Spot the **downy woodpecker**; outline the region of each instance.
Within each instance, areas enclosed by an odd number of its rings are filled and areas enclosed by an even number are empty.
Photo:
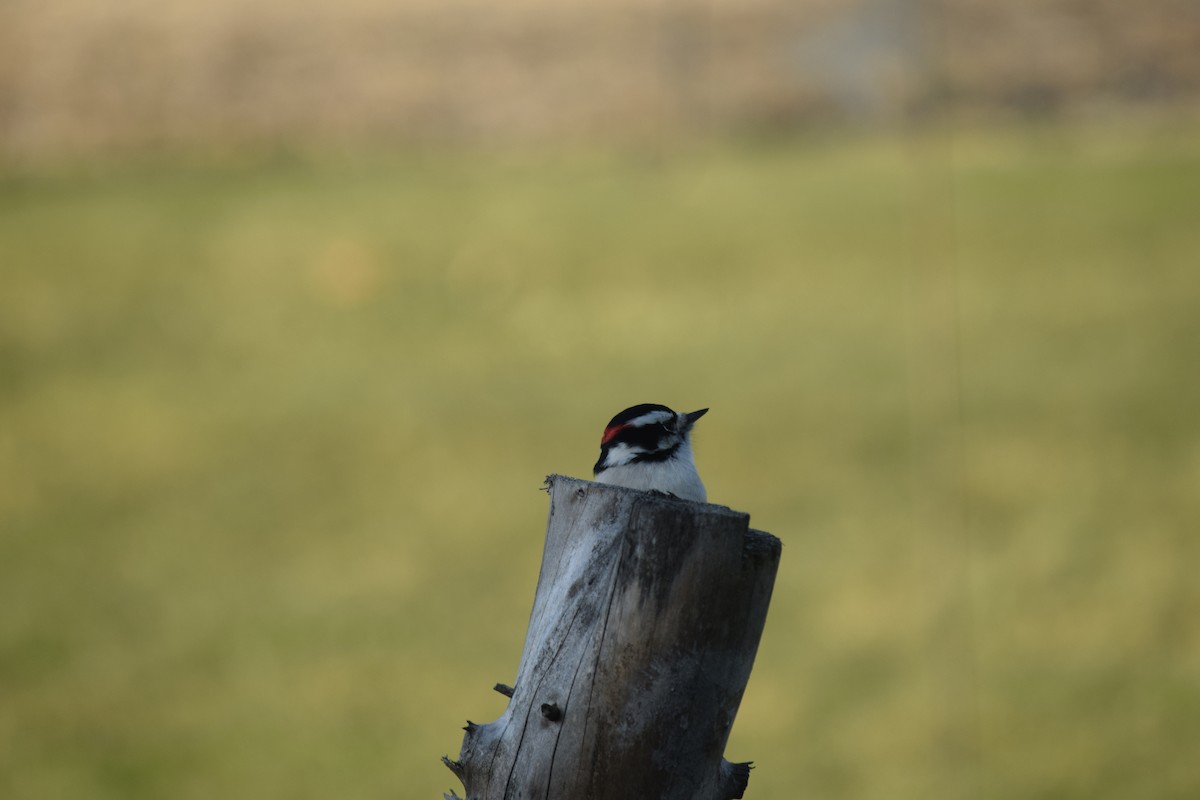
[[[690,439],[690,431],[695,422],[707,412],[707,408],[687,413],[677,413],[666,406],[657,404],[641,404],[626,409],[611,419],[603,433],[599,458],[594,467],[595,481],[641,490],[654,490],[687,500],[707,502],[706,491],[696,469]]]

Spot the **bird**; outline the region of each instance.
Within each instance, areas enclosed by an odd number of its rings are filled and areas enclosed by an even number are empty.
[[[709,409],[678,413],[662,404],[643,403],[628,408],[615,415],[605,428],[601,440],[599,457],[593,469],[595,480],[601,483],[642,490],[656,491],[685,500],[707,503],[707,492],[696,468],[690,437],[691,428]]]

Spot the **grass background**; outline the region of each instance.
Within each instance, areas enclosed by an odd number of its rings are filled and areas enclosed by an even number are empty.
[[[602,423],[623,406],[645,401],[714,409],[697,429],[697,456],[713,500],[746,511],[786,543],[771,614],[727,755],[757,761],[750,798],[1192,798],[1200,791],[1200,561],[1200,268],[1200,145],[1194,130],[1043,128],[905,139],[694,144],[657,152],[423,153],[132,164],[8,175],[0,184],[0,790],[3,798],[432,797],[457,784],[437,756],[458,751],[463,719],[494,720],[504,702],[489,686],[514,677],[537,573],[547,500],[537,490],[547,472],[588,476]]]

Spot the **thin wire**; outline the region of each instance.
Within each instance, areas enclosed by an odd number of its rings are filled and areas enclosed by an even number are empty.
[[[943,540],[952,548],[954,583],[937,582],[944,589],[938,602],[954,601],[951,650],[957,651],[955,691],[945,698],[948,708],[963,714],[962,731],[952,721],[945,725],[946,733],[965,734],[965,740],[956,735],[948,737],[961,761],[966,787],[957,787],[961,793],[978,796],[983,785],[980,765],[982,733],[979,687],[980,665],[974,542],[971,530],[966,478],[967,446],[959,245],[959,206],[955,187],[953,127],[945,94],[947,44],[944,7],[940,0],[914,0],[915,10],[924,24],[919,49],[921,60],[918,72],[934,95],[909,136],[918,178],[915,242],[907,267],[910,292],[908,323],[910,383],[931,377],[947,396],[920,397],[919,389],[910,392],[909,425],[913,440],[923,427],[917,417],[922,410],[937,424],[937,411],[949,411],[952,421],[949,465],[940,463],[932,476],[937,483],[923,488],[934,495],[937,522],[945,524]],[[930,319],[918,320],[914,312],[925,304],[936,313]],[[914,363],[916,358],[928,359],[923,370]],[[922,323],[928,327],[922,337],[916,327]],[[949,370],[949,381],[934,373]],[[921,399],[928,401],[928,409],[917,408]],[[960,691],[966,703],[955,702]]]

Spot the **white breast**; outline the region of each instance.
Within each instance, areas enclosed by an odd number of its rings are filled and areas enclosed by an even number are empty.
[[[700,502],[707,502],[706,490],[695,467],[690,443],[685,442],[671,459],[660,462],[642,462],[610,467],[595,477],[598,482],[642,490],[655,490],[668,493],[680,498]]]

